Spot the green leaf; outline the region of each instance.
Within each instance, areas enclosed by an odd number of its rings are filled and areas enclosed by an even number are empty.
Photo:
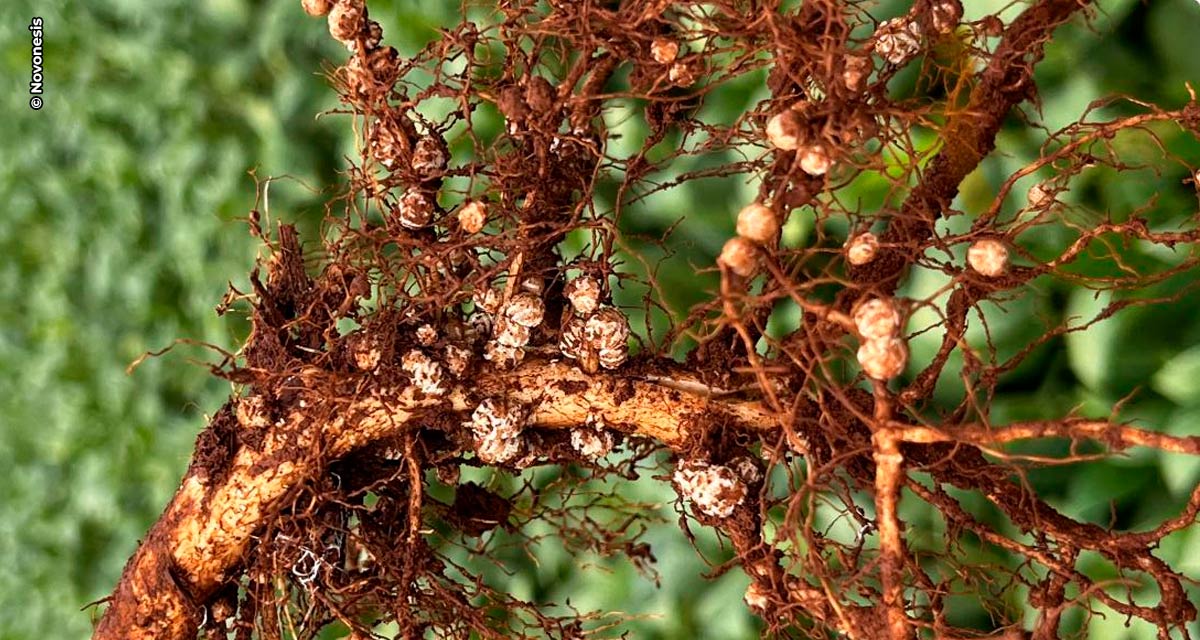
[[[1189,494],[1200,478],[1200,457],[1177,454],[1161,453],[1159,457],[1160,472],[1163,482],[1174,495],[1181,496]],[[1183,436],[1200,434],[1200,406],[1194,406],[1173,412],[1164,422],[1161,429],[1170,435]]]
[[[1151,381],[1151,387],[1159,393],[1180,405],[1189,406],[1200,404],[1200,345],[1190,348],[1180,353],[1168,361],[1154,376]]]

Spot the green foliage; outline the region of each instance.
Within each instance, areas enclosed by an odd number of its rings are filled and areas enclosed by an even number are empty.
[[[336,184],[343,157],[354,151],[345,120],[314,115],[337,104],[319,71],[346,54],[292,1],[170,0],[151,4],[131,0],[9,2],[0,8],[0,59],[12,79],[0,121],[0,639],[87,636],[89,601],[106,596],[126,559],[169,498],[186,464],[193,437],[229,391],[195,361],[212,361],[213,353],[188,345],[149,361],[127,376],[124,368],[144,352],[169,346],[177,337],[235,349],[246,328],[241,319],[220,319],[212,312],[229,280],[242,289],[257,248],[238,219],[255,206],[255,183],[248,173],[289,177],[269,192],[271,219],[302,222],[311,233],[322,215],[319,191]],[[1052,342],[1016,372],[995,401],[995,421],[1101,411],[1136,390],[1123,414],[1176,434],[1195,433],[1200,423],[1200,298],[1169,280],[1155,295],[1183,295],[1170,307],[1144,308]],[[648,534],[663,578],[663,589],[640,577],[626,561],[577,557],[545,544],[537,562],[513,557],[514,593],[642,617],[631,625],[639,638],[750,638],[758,629],[740,602],[745,579],[733,572],[712,583],[701,579],[704,566],[674,524],[667,504],[667,523]],[[1039,68],[1043,117],[1052,129],[1076,118],[1091,100],[1121,91],[1174,107],[1184,96],[1183,81],[1200,79],[1200,58],[1193,54],[1200,8],[1186,1],[1103,3],[1099,35],[1076,26],[1064,29]],[[1107,524],[1111,508],[1120,526],[1139,528],[1177,512],[1188,489],[1200,478],[1200,463],[1178,457],[1135,453],[1123,460],[1040,470],[1029,477],[1036,488],[1073,516]],[[715,277],[696,278],[731,233],[733,212],[753,194],[753,185],[699,181],[635,207],[631,232],[653,239],[685,217],[665,247],[675,255],[665,260],[658,278],[677,312],[704,295]],[[1182,175],[1081,178],[1069,195],[1116,214],[1158,196],[1152,220],[1171,221],[1196,210],[1195,194],[1181,184]],[[987,312],[1000,357],[1012,354],[1043,328],[1044,318],[1091,317],[1094,293],[1055,285]],[[453,18],[453,3],[372,2],[372,13],[402,52],[413,52]],[[994,194],[1002,179],[1036,153],[1036,142],[1018,124],[1004,133],[1004,152],[968,179],[957,207],[975,213]],[[29,33],[23,28],[33,14],[46,19],[46,107],[30,111],[23,78],[29,72]],[[761,86],[739,85],[724,90],[705,107],[726,121],[763,97]],[[1159,555],[1185,569],[1196,570],[1196,530],[1171,537]],[[1093,619],[1089,634],[1109,638],[1149,632],[1122,619]],[[669,504],[671,490],[649,481],[630,486],[631,497]],[[807,211],[794,213],[787,241],[802,245],[812,237]],[[862,180],[847,197],[879,202],[884,182]],[[1162,129],[1165,146],[1186,159],[1200,154]],[[668,254],[648,243],[633,243],[652,262]],[[1062,242],[1049,236],[1029,240],[1033,252]],[[918,277],[912,289],[932,292],[940,283]],[[911,513],[911,522],[937,526],[931,514]],[[701,537],[709,559],[721,559],[712,539]],[[937,345],[914,342],[917,360]],[[1173,256],[1148,254],[1146,260],[1169,264]],[[971,13],[1001,4],[992,0],[968,8]],[[644,291],[625,291],[626,302],[638,300]],[[1101,116],[1127,111],[1123,106],[1102,110]],[[948,380],[946,401],[959,395]]]
[[[212,359],[212,353],[183,347],[126,375],[124,368],[145,351],[166,347],[179,337],[235,348],[244,323],[220,320],[213,311],[228,281],[244,282],[256,249],[238,218],[254,205],[255,184],[246,171],[291,175],[317,185],[333,182],[343,141],[313,115],[334,101],[314,69],[336,52],[290,3],[184,2],[162,3],[56,3],[5,7],[0,48],[11,78],[23,78],[29,71],[28,19],[36,13],[45,19],[46,101],[42,111],[30,111],[23,91],[11,86],[0,132],[8,147],[0,159],[0,193],[5,204],[0,223],[0,357],[0,488],[0,631],[0,638],[86,637],[90,620],[80,607],[107,594],[138,540],[172,495],[204,413],[216,410],[229,390],[194,361]],[[303,189],[282,182],[273,193],[272,214],[287,219],[313,217],[316,199]]]

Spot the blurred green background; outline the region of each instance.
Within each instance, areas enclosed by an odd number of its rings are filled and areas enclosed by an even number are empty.
[[[211,356],[195,346],[180,348],[125,375],[125,367],[139,355],[183,337],[235,349],[246,328],[236,319],[218,319],[213,311],[229,281],[243,283],[257,249],[239,219],[254,205],[255,185],[248,172],[297,178],[271,188],[271,213],[276,219],[315,222],[321,216],[319,190],[336,183],[343,156],[354,152],[344,119],[314,117],[336,103],[321,74],[325,62],[346,55],[292,0],[78,0],[20,0],[0,6],[0,46],[6,83],[0,124],[0,516],[0,639],[87,637],[91,618],[82,606],[108,593],[137,541],[166,503],[186,465],[194,436],[230,390],[196,363]],[[1065,412],[1070,406],[1098,412],[1139,388],[1124,414],[1173,433],[1200,433],[1200,297],[1189,295],[1176,305],[1135,311],[1042,349],[1002,387],[995,404],[997,421]],[[1097,97],[1120,92],[1173,107],[1185,100],[1184,81],[1200,82],[1200,6],[1191,0],[1101,1],[1094,34],[1076,25],[1064,30],[1038,69],[1045,121],[1053,129],[1077,117]],[[644,638],[744,638],[758,633],[740,598],[746,582],[736,571],[712,583],[700,579],[705,566],[678,531],[668,507],[666,524],[649,532],[664,584],[659,590],[624,563],[573,557],[548,547],[536,567],[526,562],[509,585],[516,594],[640,616],[629,628]],[[1198,461],[1138,452],[1115,461],[1047,470],[1031,476],[1040,492],[1073,516],[1107,524],[1112,499],[1119,527],[1143,527],[1176,513],[1200,474]],[[695,212],[673,241],[682,254],[662,273],[678,307],[703,296],[711,281],[692,277],[690,263],[708,265],[732,230],[732,212],[753,195],[753,184],[715,190],[711,185],[672,192],[636,231],[654,234],[684,210]],[[1167,222],[1192,216],[1197,201],[1179,164],[1130,180],[1099,174],[1073,183],[1070,198],[1100,210],[1124,211],[1157,196],[1152,216]],[[1097,305],[1088,292],[1050,283],[989,318],[998,351],[1009,354],[1041,330],[1038,318],[1083,314]],[[412,53],[458,12],[453,4],[396,0],[370,3],[391,44]],[[1013,121],[1000,140],[1003,153],[970,178],[958,206],[969,211],[987,201],[1006,174],[1034,155],[1041,139]],[[29,21],[34,14],[45,19],[45,107],[35,113],[28,107]],[[1200,532],[1168,538],[1159,555],[1194,575],[1200,572]],[[1092,619],[1087,634],[1097,638],[1152,637],[1148,630],[1111,615]],[[706,108],[737,113],[763,94],[750,83],[729,88]],[[1200,165],[1198,147],[1163,127],[1163,142],[1186,163]],[[629,491],[637,499],[670,502],[670,489],[641,483]],[[1135,246],[1155,269],[1176,262],[1179,257]],[[934,540],[941,525],[919,511],[908,516]],[[1002,5],[1001,1],[968,2],[968,17]],[[931,291],[937,279],[918,275],[909,292]],[[1053,233],[1029,240],[1032,251],[1056,246]],[[878,201],[880,186],[867,183],[855,197]],[[1107,568],[1084,558],[1080,568],[1099,577]],[[806,233],[798,221],[789,228],[795,243]],[[1185,282],[1168,281],[1159,292],[1177,291]],[[987,624],[964,603],[965,619]],[[579,569],[596,561],[608,571]],[[929,345],[914,344],[916,360]]]

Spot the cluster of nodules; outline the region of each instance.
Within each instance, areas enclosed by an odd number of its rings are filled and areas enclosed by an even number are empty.
[[[471,319],[471,323],[482,333],[486,333],[489,337],[484,347],[484,359],[505,368],[514,366],[522,361],[536,329],[542,325],[545,318],[545,305],[543,300],[544,286],[538,278],[527,278],[522,280],[518,289],[506,299],[501,292],[493,288],[487,288],[476,292],[474,299],[477,312]]]
[[[449,151],[445,140],[435,131],[421,133],[410,120],[385,109],[368,129],[368,147],[371,157],[390,173],[411,186],[392,202],[388,202],[388,218],[404,228],[412,230],[425,228],[434,223],[439,213],[436,194],[436,183],[443,178],[449,163]],[[368,88],[374,86],[388,89],[397,71],[398,54],[392,47],[381,47],[382,29],[379,23],[370,19],[364,0],[301,0],[305,11],[312,16],[327,16],[330,35],[355,54],[343,71],[353,94],[369,94]],[[463,228],[472,234],[482,229],[486,221],[486,206],[482,203],[466,203],[457,215]]]
[[[477,456],[483,462],[489,464],[501,464],[513,461],[522,453],[524,446],[522,434],[528,423],[528,413],[527,408],[498,400],[486,399],[474,409],[467,426],[472,430]]]
[[[847,91],[858,93],[865,89],[875,66],[871,53],[876,54],[886,62],[895,65],[903,65],[922,51],[924,35],[929,28],[938,34],[950,33],[962,17],[962,8],[958,0],[934,0],[931,11],[911,13],[880,23],[870,38],[864,50],[847,53],[841,60],[841,81]],[[795,153],[801,170],[812,176],[821,176],[827,173],[835,162],[823,134],[821,112],[812,101],[802,100],[791,104],[769,118],[765,129],[766,137],[773,147],[780,151]]]
[[[373,157],[384,167],[395,174],[400,166],[408,167],[401,173],[407,183],[413,185],[404,190],[395,202],[390,202],[387,211],[389,220],[393,220],[405,229],[416,230],[428,227],[436,222],[440,213],[437,197],[436,183],[444,174],[448,161],[448,153],[444,141],[435,133],[418,136],[414,135],[403,138],[406,142],[400,143],[403,134],[398,131],[398,126],[385,120],[380,120],[375,123],[369,143]],[[457,216],[461,220],[480,220],[477,227],[472,224],[473,233],[481,229],[486,221],[486,205],[481,202],[465,203]],[[415,138],[415,144],[407,143]]]
[[[379,47],[382,37],[382,29],[379,23],[369,18],[364,0],[300,0],[304,9],[309,15],[316,17],[327,16],[330,35],[343,44],[352,52],[357,52],[361,43],[365,52]]]
[[[770,118],[767,123],[766,134],[771,144],[777,149],[797,153],[800,168],[809,175],[818,176],[826,174],[832,165],[832,161],[826,145],[811,133],[806,113],[809,105],[805,100],[793,104]],[[866,62],[854,62],[855,65],[870,65],[869,58],[854,56],[851,60]]]
[[[537,342],[554,340],[553,332],[546,322],[545,287],[541,278],[525,277],[507,291],[490,287],[477,292],[473,299],[476,310],[461,329],[470,344],[477,345],[482,341],[483,359],[500,368],[511,368],[520,363]],[[570,309],[559,331],[558,348],[564,356],[577,361],[582,368],[593,372],[598,365],[612,370],[625,362],[628,356],[629,324],[622,312],[602,302],[605,296],[599,279],[585,274],[569,280],[562,290]],[[475,408],[467,424],[471,431],[476,455],[485,464],[510,464],[522,469],[538,457],[524,432],[530,420],[530,410],[508,400],[487,398]],[[428,395],[440,395],[446,393],[448,373],[457,378],[470,365],[472,351],[451,344],[442,358],[436,359],[416,348],[402,358],[401,366],[416,387]],[[570,445],[582,458],[595,460],[606,456],[614,446],[614,436],[600,415],[592,413],[584,425],[570,430]],[[417,341],[425,348],[434,347],[438,333],[426,324],[417,329]]]
[[[962,16],[962,6],[958,0],[934,0],[930,3],[930,11],[918,14],[912,13],[885,21],[879,24],[871,38],[869,48],[889,63],[899,65],[906,63],[918,54],[922,47],[922,41],[930,28],[937,35],[951,33],[957,26]]]
[[[475,296],[476,311],[465,321],[445,321],[441,330],[428,323],[411,328],[415,342],[399,358],[399,368],[407,377],[412,388],[427,397],[441,397],[460,386],[482,345],[483,359],[503,369],[522,362],[534,331],[543,331],[541,339],[553,338],[544,322],[546,311],[539,280],[526,277],[506,299],[500,290],[489,288]],[[524,432],[532,417],[530,408],[504,398],[488,398],[477,405],[465,425],[471,430],[474,452],[485,464],[508,464],[523,469],[539,456]],[[567,284],[582,281],[587,284],[566,287],[574,320],[582,319],[586,325],[582,344],[576,345],[572,354],[590,354],[594,361],[613,369],[627,359],[628,322],[617,309],[601,304],[602,294],[597,280],[583,275]],[[615,445],[614,435],[601,415],[592,412],[584,424],[569,431],[569,444],[582,458],[594,460],[605,457]],[[373,335],[359,330],[349,337],[349,361],[364,372],[381,373],[390,352]],[[237,405],[239,419],[245,426],[267,427],[262,398],[252,394]]]
[[[900,375],[907,364],[908,352],[906,345],[900,335],[902,328],[902,315],[891,298],[873,297],[860,302],[854,309],[852,316],[860,341],[857,359],[865,374],[873,379],[885,381]]]
[[[600,304],[602,292],[599,280],[586,274],[567,281],[563,291],[571,310],[570,315],[563,322],[560,333],[559,348],[562,355],[575,361],[585,372],[594,373],[600,367],[607,369],[616,369],[625,362],[628,356],[628,341],[630,330],[627,318],[620,310],[614,307]]]
[[[863,51],[847,53],[841,60],[842,81],[850,92],[862,92],[875,68],[872,52],[893,65],[905,63],[920,52],[924,33],[929,29],[939,34],[950,33],[958,24],[963,12],[959,0],[935,0],[930,11],[912,13],[885,21],[878,26]],[[814,177],[827,175],[836,162],[828,133],[827,110],[811,100],[799,100],[774,114],[766,122],[765,137],[776,151],[795,154],[796,164],[805,173]],[[754,275],[760,263],[761,249],[777,242],[780,227],[778,216],[767,204],[756,202],[743,209],[738,216],[737,235],[725,244],[718,262],[740,276],[747,277]],[[853,264],[864,264],[874,258],[878,248],[878,239],[868,233],[853,239],[847,250]],[[867,131],[873,125],[862,125],[860,133]]]
[[[438,189],[448,167],[449,153],[445,140],[436,132],[418,133],[411,123],[380,117],[372,127],[368,144],[372,157],[396,179],[408,185],[396,199],[388,198],[386,214],[389,223],[394,222],[401,228],[412,231],[425,229],[437,224],[446,224],[442,219],[443,210],[438,203]],[[488,203],[483,198],[465,201],[453,216],[453,220],[462,232],[469,235],[480,233],[488,223],[489,217]]]
[[[449,392],[453,381],[463,376],[472,363],[472,350],[468,347],[476,341],[476,334],[473,327],[452,323],[445,325],[445,335],[432,325],[427,323],[411,328],[416,344],[400,357],[400,368],[409,378],[413,386],[427,396],[442,396]],[[386,353],[391,353],[376,335],[359,330],[347,338],[349,360],[361,371],[378,372],[384,363]]]
[[[394,200],[389,195],[386,210],[387,219],[408,230],[420,230],[439,222],[442,213],[437,201],[437,193],[449,163],[449,149],[443,137],[435,131],[420,133],[410,120],[389,111],[378,117],[370,127],[368,145],[371,157],[389,172],[390,177],[408,186]],[[463,203],[456,215],[458,226],[466,233],[471,234],[480,232],[487,223],[488,215],[486,202],[478,199]]]
[[[521,469],[536,460],[536,454],[530,451],[529,442],[525,432],[530,423],[530,409],[508,400],[487,398],[475,408],[465,426],[470,429],[476,454],[479,460],[486,464],[511,464]],[[615,437],[600,415],[594,413],[589,415],[586,423],[570,431],[570,444],[579,455],[587,459],[596,460],[607,456],[614,447]]]
[[[600,279],[584,274],[568,280],[562,291],[570,310],[563,319],[558,334],[558,349],[562,356],[575,361],[585,372],[594,373],[600,368],[617,369],[628,359],[630,330],[628,319],[618,308],[602,303],[604,296]],[[484,347],[484,359],[504,367],[514,366],[523,360],[536,332],[542,327],[545,319],[544,286],[538,278],[527,278],[521,282],[519,290],[505,301],[500,291],[489,288],[475,294],[474,299],[478,312],[471,320],[472,324],[491,335]]]
[[[304,11],[314,17],[326,16],[330,35],[354,54],[339,74],[347,86],[349,95],[357,99],[368,99],[384,96],[389,92],[398,76],[399,52],[393,47],[382,45],[383,30],[380,24],[369,17],[365,0],[301,0]]]
[[[738,275],[744,277],[751,277],[757,272],[760,262],[762,250],[772,248],[778,241],[781,227],[778,216],[772,208],[762,203],[755,202],[742,209],[737,216],[736,229],[737,235],[726,242],[718,259],[718,263]]]
[[[733,514],[734,510],[745,502],[751,486],[762,480],[762,474],[757,464],[748,457],[742,456],[732,460],[727,464],[716,464],[700,460],[682,460],[677,463],[672,479],[679,495],[689,501],[696,510],[705,515],[718,518],[726,518]]]
[[[680,46],[677,41],[667,38],[656,38],[651,44],[650,50],[651,56],[656,63],[668,66],[667,72],[669,80],[674,84],[681,86],[687,86],[692,84],[696,81],[698,68],[694,61],[686,59],[680,59]]]

